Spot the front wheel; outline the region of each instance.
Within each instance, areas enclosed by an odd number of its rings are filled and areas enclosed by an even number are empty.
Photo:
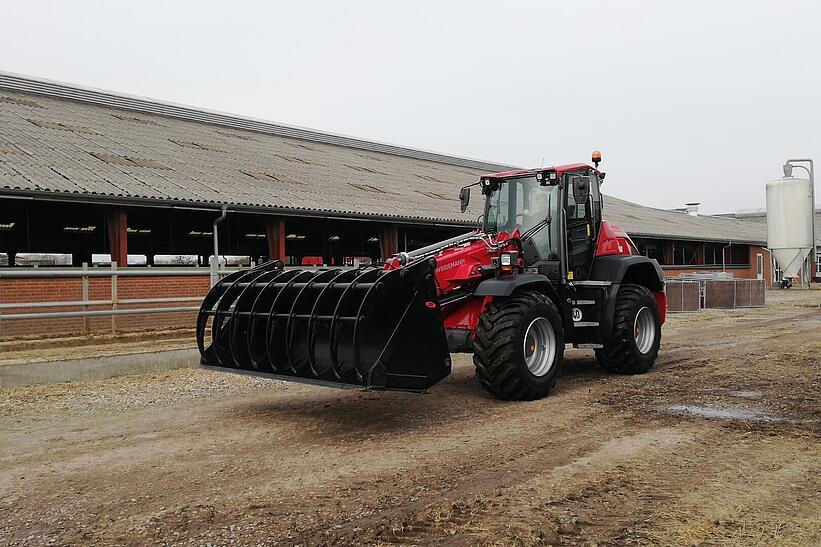
[[[475,332],[474,351],[474,361],[477,375],[483,387],[497,398],[508,400],[531,400],[545,397],[556,383],[559,374],[564,348],[564,337],[561,318],[555,305],[542,293],[526,291],[492,303],[481,316]]]
[[[625,374],[639,374],[647,372],[653,365],[657,357],[661,338],[661,321],[656,301],[652,294],[646,287],[632,284],[625,284],[620,287],[617,295],[613,334],[605,343],[603,349],[596,349],[596,356],[600,364],[610,372]]]

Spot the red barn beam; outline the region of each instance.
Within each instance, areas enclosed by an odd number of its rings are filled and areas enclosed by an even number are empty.
[[[284,264],[286,260],[285,247],[286,238],[285,229],[285,221],[278,219],[268,219],[266,226],[266,231],[268,250],[268,257],[272,260],[281,260]]]
[[[128,254],[127,237],[127,213],[123,210],[112,210],[108,212],[107,218],[108,238],[111,260],[119,266],[125,267],[128,263],[127,258]]]
[[[386,259],[398,252],[398,228],[394,225],[381,225],[379,229],[379,239],[381,255],[381,259]]]

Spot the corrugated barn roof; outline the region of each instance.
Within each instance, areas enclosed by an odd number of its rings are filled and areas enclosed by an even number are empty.
[[[0,72],[0,193],[105,201],[217,206],[221,205],[298,214],[317,214],[471,225],[477,213],[459,213],[458,188],[477,180],[482,173],[506,170],[512,167],[299,128],[249,118]],[[607,196],[603,215],[636,236],[761,243],[766,240],[764,227],[736,219],[704,216],[695,217],[682,213],[650,208]]]

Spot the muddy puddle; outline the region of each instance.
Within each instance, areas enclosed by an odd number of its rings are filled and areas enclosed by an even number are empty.
[[[725,407],[705,406],[679,404],[675,405],[669,405],[663,408],[669,413],[674,414],[708,418],[749,421],[778,422],[783,420],[779,417],[762,412],[735,407]]]

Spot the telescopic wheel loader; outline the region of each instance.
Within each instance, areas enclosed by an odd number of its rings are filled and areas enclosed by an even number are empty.
[[[228,275],[216,284],[205,298],[197,319],[197,337],[202,366],[294,381],[384,390],[425,391],[451,373],[450,353],[472,352],[478,379],[486,390],[500,399],[529,400],[545,396],[556,383],[566,344],[595,350],[597,360],[609,371],[627,374],[645,373],[657,358],[666,306],[663,274],[657,262],[639,254],[625,230],[602,220],[600,153],[593,152],[593,166],[576,164],[487,175],[459,191],[463,213],[469,204],[471,187],[478,185],[484,198],[484,219],[475,231],[423,248],[389,257],[383,268],[287,270],[279,260]]]

